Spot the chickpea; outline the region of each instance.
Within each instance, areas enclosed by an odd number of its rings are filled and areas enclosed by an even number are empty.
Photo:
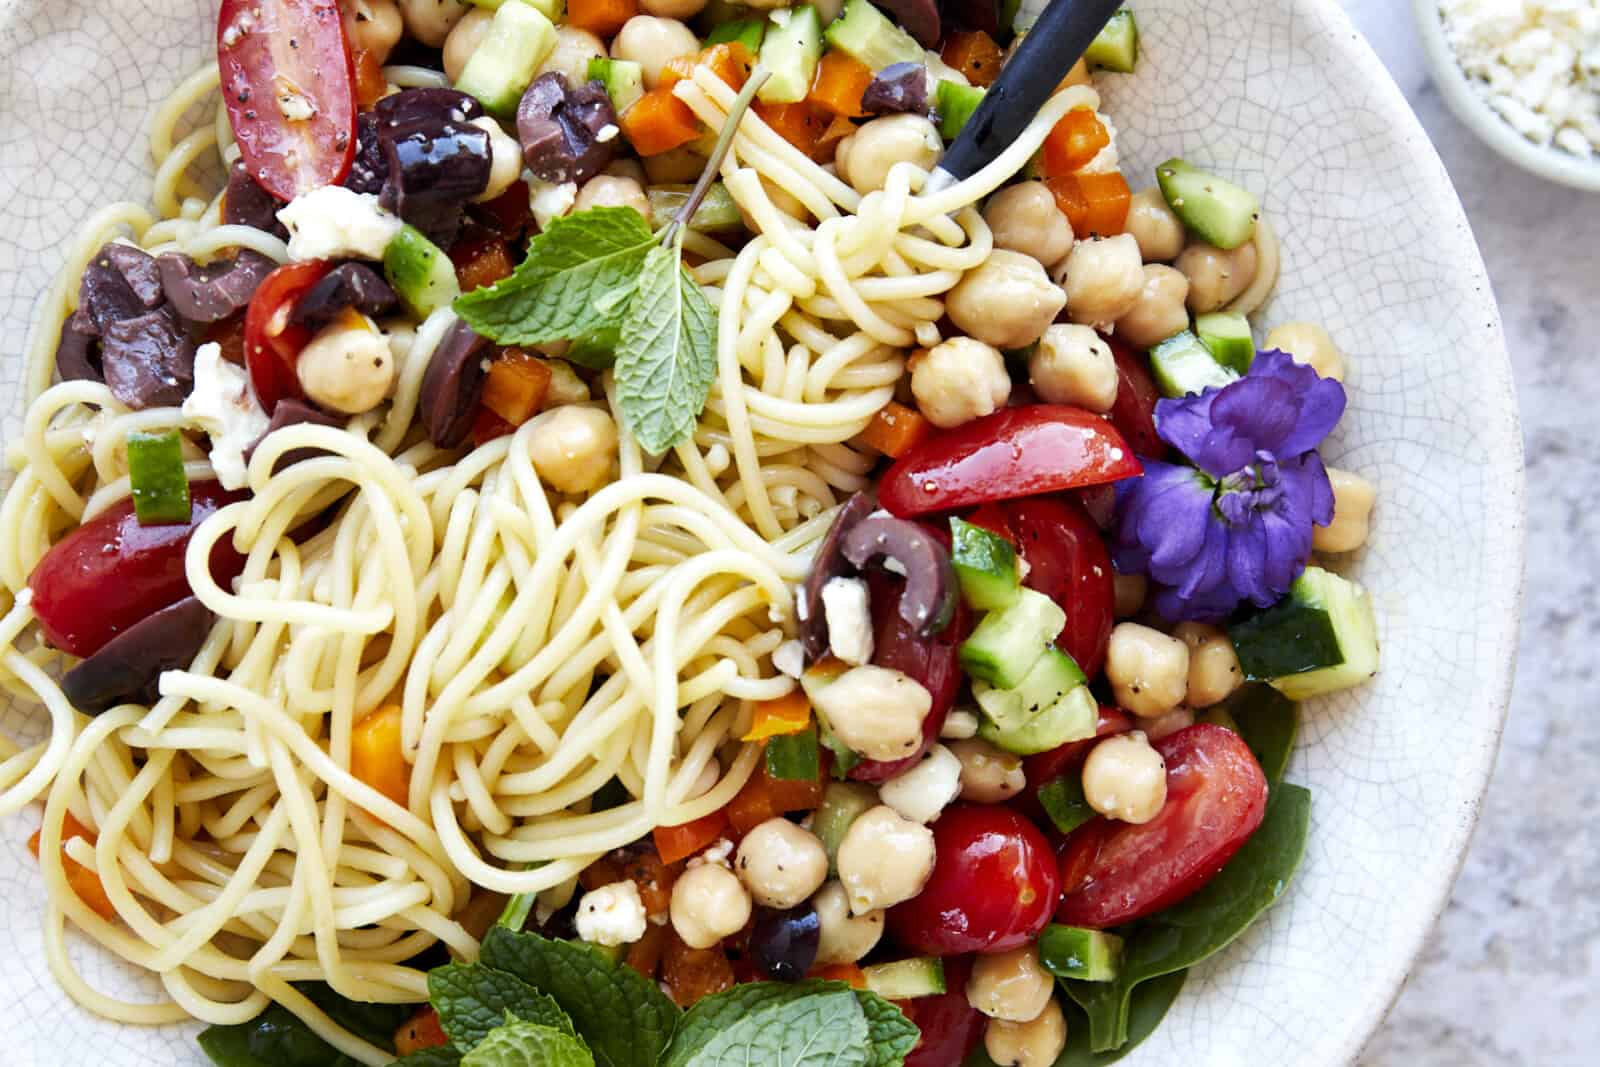
[[[1019,795],[1026,784],[1026,777],[1021,757],[998,748],[985,741],[974,739],[951,742],[949,749],[961,763],[961,795],[963,799],[979,803],[1001,803]]]
[[[944,740],[966,740],[976,737],[979,721],[977,714],[970,710],[957,708],[949,711],[940,732],[940,738]]]
[[[1313,527],[1313,546],[1318,552],[1339,553],[1352,551],[1361,547],[1369,537],[1372,508],[1375,502],[1376,490],[1372,483],[1359,474],[1331,467],[1327,469],[1334,498],[1334,513],[1332,522],[1326,527]]]
[[[1183,641],[1190,649],[1185,701],[1190,707],[1205,708],[1221,702],[1233,693],[1244,681],[1234,645],[1225,632],[1216,626],[1195,622],[1184,622],[1173,629],[1173,636]]]
[[[414,38],[428,47],[438,48],[444,44],[451,29],[469,13],[471,6],[461,0],[398,0],[406,30]]]
[[[1096,326],[1108,325],[1119,319],[1136,305],[1144,289],[1144,273],[1137,242],[1129,235],[1124,234],[1109,238],[1077,242],[1062,269],[1062,283],[1066,296],[1066,306],[1072,322]]]
[[[1193,725],[1195,721],[1195,714],[1191,708],[1181,706],[1158,718],[1143,721],[1141,725],[1148,739],[1152,742],[1160,741],[1167,736]]]
[[[820,938],[815,964],[820,965],[854,963],[869,953],[881,939],[885,926],[885,915],[882,909],[872,910],[858,916],[851,914],[848,895],[843,885],[837,881],[829,881],[811,900],[820,922]]]
[[[688,20],[699,14],[707,5],[707,0],[641,0],[640,9],[647,15],[683,20]]]
[[[630,178],[614,177],[602,174],[592,178],[581,187],[574,204],[574,211],[579,212],[596,207],[631,207],[642,216],[647,224],[652,220],[652,207],[640,183]]]
[[[573,405],[558,408],[545,417],[533,437],[530,451],[534,467],[544,481],[560,492],[579,493],[595,490],[604,482],[617,455],[618,443],[616,428],[609,414],[595,407]]]
[[[1011,391],[1011,382],[1002,354],[992,346],[968,337],[953,337],[930,350],[914,361],[911,374],[911,388],[919,409],[936,427],[952,428],[1004,407]]]
[[[346,414],[359,414],[375,408],[387,397],[395,382],[396,366],[387,340],[370,319],[350,309],[319,332],[300,353],[295,368],[300,385],[309,398],[325,408]]]
[[[1135,238],[1145,262],[1171,262],[1182,252],[1185,242],[1185,232],[1182,224],[1165,200],[1158,187],[1152,186],[1133,195],[1124,231]]]
[[[840,175],[862,194],[883,188],[890,170],[896,164],[909,161],[924,170],[932,170],[942,156],[943,141],[932,122],[922,115],[897,114],[874,118],[838,143],[835,160]]]
[[[591,398],[588,384],[576,374],[571,365],[564,360],[554,359],[547,361],[552,375],[546,394],[544,406],[549,409],[567,405],[587,402]]]
[[[1105,671],[1119,705],[1141,718],[1154,718],[1166,714],[1183,702],[1186,693],[1189,664],[1189,648],[1183,641],[1146,626],[1124,621],[1114,628],[1108,645]]]
[[[1187,246],[1172,265],[1190,281],[1186,305],[1193,314],[1206,314],[1223,308],[1247,289],[1257,272],[1258,256],[1254,243],[1247,243],[1232,251],[1225,251],[1208,244],[1196,242]]]
[[[1040,263],[1031,257],[1012,251],[997,249],[978,267],[968,272],[946,296],[946,310],[952,321],[967,335],[1000,349],[1024,348],[1039,339],[1067,302],[1067,296],[1051,280]]]
[[[826,880],[829,865],[827,854],[818,838],[806,830],[782,817],[775,817],[758,825],[745,835],[738,848],[735,866],[740,878],[758,903],[769,908],[784,909],[796,906],[811,896]]]
[[[1135,305],[1116,322],[1116,334],[1138,348],[1149,348],[1189,327],[1189,316],[1185,306],[1189,285],[1187,278],[1172,267],[1157,264],[1143,266],[1144,285]]]
[[[380,65],[385,62],[403,33],[403,20],[395,0],[355,0],[346,10],[346,22],[352,47],[361,49],[373,57]]]
[[[521,146],[517,139],[505,133],[497,120],[488,116],[482,116],[471,123],[489,133],[491,153],[491,169],[488,183],[483,192],[473,199],[478,202],[486,202],[494,199],[505,193],[520,177],[523,166],[523,154]]]
[[[1148,589],[1148,579],[1142,574],[1123,575],[1119,573],[1114,575],[1114,595],[1115,601],[1114,614],[1117,619],[1126,619],[1138,615],[1143,608]]]
[[[848,895],[852,914],[859,916],[909,900],[922,891],[932,873],[935,860],[935,845],[932,831],[922,824],[906,819],[887,806],[880,805],[866,811],[851,824],[840,845],[837,856],[838,876]]]
[[[1019,1023],[1000,1019],[991,1019],[985,1029],[985,1050],[997,1067],[1051,1067],[1064,1049],[1067,1035],[1067,1025],[1064,1014],[1058,1002],[1053,998],[1043,1012],[1033,1020]]]
[[[695,182],[703,171],[707,162],[706,157],[686,146],[647,157],[642,162],[650,185],[683,184]]]
[[[1108,412],[1115,402],[1118,389],[1118,373],[1112,352],[1106,341],[1091,327],[1075,324],[1054,324],[1047,328],[1029,357],[1028,365],[1030,381],[1040,398],[1051,403],[1076,405],[1097,412]]]
[[[898,759],[914,754],[921,742],[923,721],[931,709],[932,697],[925,686],[899,671],[871,665],[853,667],[811,695],[814,705],[834,733],[852,750],[870,759]]]
[[[614,159],[602,173],[608,176],[631,179],[643,187],[648,181],[644,167],[637,159]]]
[[[655,89],[659,83],[664,66],[671,59],[698,51],[700,44],[694,33],[682,22],[672,18],[661,18],[649,15],[637,15],[627,20],[611,43],[613,57],[641,64],[645,89]]]
[[[1296,362],[1312,367],[1321,377],[1344,381],[1347,372],[1346,360],[1325,328],[1310,322],[1291,322],[1276,327],[1266,336],[1264,348],[1268,350],[1276,349],[1289,353]]]
[[[453,84],[458,80],[468,61],[487,36],[493,20],[494,10],[474,6],[450,31],[444,42],[442,55],[445,74]]]
[[[966,989],[967,1001],[976,1010],[991,1018],[1025,1023],[1037,1018],[1050,1003],[1055,984],[1052,976],[1040,963],[1035,945],[1028,944],[1005,952],[978,955],[974,961]]]
[[[752,913],[751,897],[738,877],[726,867],[715,863],[705,863],[686,870],[675,882],[671,893],[670,916],[673,929],[688,946],[695,949],[710,949],[724,938],[742,929]]]
[[[556,28],[556,44],[537,69],[536,76],[554,72],[562,74],[571,86],[581,85],[589,81],[588,70],[591,59],[607,59],[607,50],[602,39],[591,32],[569,25],[563,25]]]
[[[1024,181],[1001,190],[990,198],[983,214],[992,232],[995,247],[1007,249],[1031,256],[1043,264],[1058,264],[1071,250],[1075,238],[1071,225],[1056,203],[1054,196],[1041,181]]]
[[[1134,824],[1141,824],[1152,820],[1165,803],[1167,789],[1165,765],[1161,756],[1151,746],[1144,731],[1134,731],[1106,738],[1092,748],[1083,768],[1082,781],[1085,798],[1092,809],[1107,817]]]

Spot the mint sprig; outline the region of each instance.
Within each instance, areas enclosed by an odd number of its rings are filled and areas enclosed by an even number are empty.
[[[441,1025],[455,1047],[462,1052],[470,1051],[504,1022],[508,1014],[528,1022],[551,1027],[576,1036],[576,1031],[571,1020],[555,1001],[512,974],[477,963],[453,963],[433,969],[428,975],[429,997],[439,1016]]]
[[[513,1018],[505,1024],[492,1031],[469,1053],[462,1058],[460,1067],[595,1067],[595,1061],[589,1050],[576,1037],[555,1028]]]
[[[671,220],[654,235],[636,211],[622,207],[596,208],[556,220],[530,242],[525,260],[507,279],[457,298],[454,310],[475,332],[501,345],[531,345],[563,340],[576,341],[574,359],[592,368],[614,363],[620,417],[642,448],[660,455],[689,436],[706,403],[716,371],[717,315],[698,284],[681,263],[686,227],[710,189],[733,140],[740,119],[771,72],[757,66],[731,107],[716,145],[693,191]],[[608,360],[604,345],[615,346]]]

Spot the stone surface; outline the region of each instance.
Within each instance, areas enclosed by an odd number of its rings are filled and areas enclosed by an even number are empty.
[[[1391,0],[1346,0],[1346,8],[1378,51],[1411,101],[1452,176],[1482,249],[1501,307],[1518,388],[1527,455],[1528,566],[1520,656],[1510,718],[1480,824],[1454,896],[1389,1019],[1360,1060],[1371,1067],[1413,1065],[1566,1067],[1596,1063],[1600,1032],[1600,826],[1594,815],[1600,792],[1600,720],[1589,706],[1597,665],[1594,643],[1600,631],[1600,516],[1592,495],[1600,492],[1600,449],[1593,439],[1600,392],[1594,340],[1600,333],[1600,198],[1551,185],[1515,169],[1475,139],[1451,114],[1430,82],[1406,7]]]

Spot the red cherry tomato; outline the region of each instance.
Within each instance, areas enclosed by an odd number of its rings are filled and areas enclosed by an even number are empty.
[[[1114,338],[1106,339],[1112,350],[1118,373],[1118,390],[1110,414],[1111,420],[1138,456],[1159,459],[1166,455],[1167,445],[1158,437],[1155,421],[1155,406],[1161,395],[1148,368],[1144,357]]]
[[[968,521],[994,531],[1013,543],[1027,566],[1024,585],[1049,596],[1067,613],[1067,621],[1056,643],[1071,655],[1088,677],[1094,678],[1100,670],[1114,620],[1115,595],[1112,565],[1100,531],[1077,502],[1061,496],[1038,496],[986,505],[969,516]]]
[[[352,55],[336,0],[223,0],[219,13],[217,47],[222,93],[236,141],[249,174],[267,191],[284,202],[312,188],[339,183],[348,172],[354,155],[356,106]]]
[[[1264,815],[1269,787],[1258,762],[1238,734],[1215,724],[1195,724],[1153,743],[1167,765],[1168,793],[1165,805],[1153,820],[1140,826],[1099,818],[1070,835],[1059,857],[1063,895],[1055,917],[1064,924],[1098,928],[1118,926],[1172,906],[1204,886],[1256,830]]]
[[[131,499],[118,503],[68,534],[43,557],[29,577],[33,609],[46,639],[56,647],[80,657],[88,657],[129,626],[191,594],[184,568],[185,553],[194,527],[225,504],[244,498],[243,494],[226,491],[217,483],[208,481],[190,484],[191,512],[189,524],[141,525],[135,516]],[[225,585],[242,571],[244,561],[226,538],[214,547],[210,566],[217,581]]]
[[[879,500],[888,511],[903,517],[973,506],[982,503],[1107,483],[1141,474],[1142,467],[1118,431],[1107,420],[1077,407],[1038,404],[1008,408],[932,436],[897,460],[883,477],[879,489]]]
[[[294,368],[300,351],[312,340],[312,332],[304,326],[291,323],[288,318],[301,297],[333,268],[327,261],[309,261],[279,266],[263,280],[253,296],[246,312],[244,335],[245,361],[257,400],[270,415],[278,401],[287,397],[300,398],[303,394]]]
[[[943,960],[946,993],[897,1002],[904,1015],[921,1029],[922,1036],[905,1060],[904,1067],[959,1067],[973,1051],[983,1034],[986,1020],[968,1001],[965,990],[971,967],[970,957],[958,957]]]
[[[1059,876],[1051,848],[1040,830],[1023,816],[1006,807],[958,803],[946,810],[932,826],[936,850],[935,868],[922,894],[890,910],[888,926],[897,943],[916,952],[932,955],[1003,951],[1030,942],[1048,922],[1060,894]]]
[[[1092,747],[1103,738],[1132,730],[1135,724],[1129,715],[1116,707],[1101,705],[1099,711],[1096,732],[1092,738],[1069,742],[1048,751],[1024,758],[1026,786],[1014,803],[1041,825],[1049,829],[1052,825],[1037,799],[1038,788],[1067,773],[1081,769]]]

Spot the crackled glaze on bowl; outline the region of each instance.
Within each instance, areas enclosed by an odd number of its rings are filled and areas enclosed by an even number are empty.
[[[1098,79],[1119,127],[1125,172],[1141,187],[1158,161],[1178,153],[1256,188],[1284,240],[1283,280],[1258,325],[1303,318],[1324,322],[1350,358],[1351,410],[1326,452],[1331,462],[1366,474],[1381,490],[1374,535],[1366,551],[1337,565],[1372,588],[1383,641],[1384,669],[1373,686],[1303,707],[1302,740],[1288,777],[1314,789],[1313,827],[1306,861],[1287,898],[1238,944],[1196,973],[1164,1025],[1126,1064],[1330,1066],[1352,1060],[1386,1008],[1445,899],[1467,843],[1506,709],[1520,593],[1523,533],[1521,445],[1500,325],[1479,254],[1442,166],[1394,85],[1332,0],[1139,0],[1145,52],[1139,74]],[[13,441],[21,426],[20,355],[37,299],[61,261],[60,245],[81,218],[110,200],[148,197],[150,168],[143,129],[149,112],[210,52],[212,4],[201,0],[9,0],[0,10],[0,292],[0,440]],[[87,1063],[112,1067],[203,1064],[187,1026],[147,1031],[86,1015],[57,988],[44,963],[42,886],[23,843],[38,821],[36,811],[0,824],[0,982],[8,1023],[0,1060],[15,1067]],[[149,997],[159,988],[78,944],[73,951],[89,981],[105,991]],[[28,735],[26,719],[15,707],[0,714],[6,733]]]

